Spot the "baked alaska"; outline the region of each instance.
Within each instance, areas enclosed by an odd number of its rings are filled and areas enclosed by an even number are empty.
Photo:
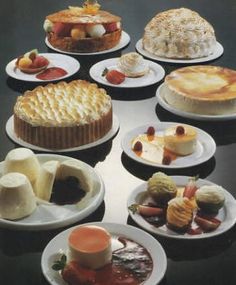
[[[97,1],[87,0],[82,7],[70,7],[67,9],[48,15],[44,23],[44,29],[47,34],[47,38],[50,44],[54,47],[61,50],[71,52],[96,52],[106,50],[112,48],[118,44],[120,40],[122,31],[121,26],[121,18],[106,11],[100,10],[100,6]]]
[[[205,115],[218,115],[231,114],[236,112],[236,71],[226,68],[215,66],[208,66],[198,65],[194,66],[184,67],[171,72],[170,74],[165,77],[163,88],[161,91],[164,99],[169,105],[177,109],[187,112]]]
[[[143,47],[144,49],[154,55],[169,58],[175,58],[190,59],[204,57],[213,53],[217,44],[214,30],[212,26],[196,12],[186,8],[181,8],[177,9],[173,9],[162,12],[153,17],[150,22],[146,25],[142,41]]]
[[[31,144],[51,149],[61,149],[79,146],[93,142],[99,139],[109,132],[112,126],[112,104],[110,96],[108,96],[105,90],[96,85],[83,80],[75,80],[68,83],[62,81],[55,84],[49,84],[43,87],[39,86],[31,91],[26,91],[23,96],[19,96],[14,107],[14,131],[17,137]]]

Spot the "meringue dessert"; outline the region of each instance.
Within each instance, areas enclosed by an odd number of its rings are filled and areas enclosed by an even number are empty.
[[[231,114],[236,112],[236,83],[235,79],[236,75],[236,71],[226,68],[216,66],[202,65],[197,65],[195,66],[190,66],[181,68],[171,72],[165,79],[162,91],[163,97],[168,104],[176,109],[192,113],[207,115],[218,115]]]
[[[11,172],[18,172],[23,174],[27,176],[32,185],[33,185],[37,178],[39,174],[40,169],[40,165],[36,156],[30,149],[24,148],[17,148],[10,151],[9,151],[4,161],[3,172],[5,174]]]
[[[149,178],[148,182],[147,191],[148,193],[153,199],[157,204],[157,205],[162,207],[167,205],[168,201],[176,196],[177,192],[177,187],[175,183],[171,177],[161,172],[158,172],[153,174],[151,178]]]
[[[149,70],[149,66],[146,60],[139,54],[135,52],[131,52],[121,56],[118,61],[117,65],[119,69],[125,76],[134,78],[144,76]]]
[[[195,151],[197,139],[197,134],[196,129],[192,127],[187,125],[180,125],[178,126],[174,126],[166,129],[164,133],[164,147],[168,150],[178,155],[184,156],[189,155]]]
[[[167,221],[167,227],[168,227],[173,230],[179,232],[185,232],[189,227],[192,221],[193,217],[193,213],[194,207],[190,200],[188,198],[184,197],[176,197],[168,202],[167,213],[166,217]]]
[[[0,179],[0,217],[5,219],[14,220],[20,219],[25,217],[31,214],[36,208],[36,199],[30,182],[27,177],[23,174],[15,172],[11,172],[2,176]]]
[[[111,262],[112,257],[111,236],[109,232],[103,228],[98,226],[92,225],[84,226],[80,226],[75,228],[70,234],[68,239],[69,247],[69,251],[70,259],[77,261],[81,265],[91,269],[97,269],[101,268],[107,264]]]
[[[203,211],[209,213],[207,212],[213,213],[218,212],[221,207],[222,209],[225,199],[223,189],[221,186],[215,185],[204,185],[197,190],[195,194],[195,199],[198,206]]]
[[[146,26],[142,40],[143,48],[147,51],[154,55],[167,58],[191,59],[205,57],[213,53],[216,47],[216,39],[214,30],[212,26],[196,12],[186,8],[180,8],[178,9],[172,9],[157,14]]]

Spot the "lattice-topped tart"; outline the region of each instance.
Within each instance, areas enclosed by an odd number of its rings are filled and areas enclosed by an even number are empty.
[[[104,89],[100,88],[96,85],[83,80],[75,80],[69,83],[61,82],[54,84],[49,84],[44,87],[40,86],[31,91],[26,91],[23,96],[19,96],[14,107],[14,130],[17,136],[23,140],[34,145],[54,149],[61,149],[79,146],[93,142],[104,136],[112,128],[112,106],[111,99]]]

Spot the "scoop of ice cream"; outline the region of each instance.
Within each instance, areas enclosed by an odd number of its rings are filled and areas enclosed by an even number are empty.
[[[128,77],[139,77],[144,75],[148,72],[149,68],[148,64],[141,55],[135,52],[131,52],[121,56],[118,61],[118,67],[121,71],[123,73]]]
[[[4,162],[3,173],[6,174],[10,172],[18,172],[23,174],[27,176],[29,180],[32,184],[34,183],[39,174],[40,169],[40,165],[36,156],[30,149],[24,148],[17,148],[12,150],[7,154],[7,155]]]
[[[147,190],[150,196],[155,200],[158,205],[162,206],[166,206],[169,200],[175,197],[177,192],[177,187],[175,183],[171,177],[161,172],[156,172],[158,173],[154,173],[152,177],[148,180],[148,186]]]
[[[26,176],[20,173],[13,172],[3,175],[0,179],[0,214],[1,218],[12,220],[20,219],[31,214],[35,210],[36,206],[36,200],[31,184]]]

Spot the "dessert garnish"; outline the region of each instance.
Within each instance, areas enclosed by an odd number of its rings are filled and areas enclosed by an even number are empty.
[[[112,84],[117,85],[121,84],[125,79],[125,75],[121,72],[117,70],[111,69],[113,70],[110,70],[106,68],[105,68],[102,74],[102,76],[104,76],[108,82]]]
[[[176,129],[176,135],[184,135],[185,131],[184,127],[182,126],[177,126]]]
[[[163,156],[162,163],[164,165],[170,165],[172,160],[171,156],[167,154]]]
[[[156,227],[160,227],[164,226],[177,233],[193,235],[198,235],[216,230],[221,225],[220,213],[218,216],[218,213],[223,206],[225,201],[225,198],[221,187],[216,185],[205,185],[198,187],[196,183],[199,176],[190,177],[186,185],[175,186],[174,182],[171,177],[159,172],[157,172],[149,179],[147,189],[141,203],[136,203],[129,206],[128,209],[134,214],[141,215],[147,222]]]
[[[154,127],[150,126],[151,127],[148,127],[147,131],[147,135],[150,136],[154,136],[155,132],[155,131]]]
[[[38,73],[44,69],[46,69],[49,64],[49,60],[43,56],[38,54],[38,52],[37,48],[26,53],[22,56],[18,57],[16,63],[15,62],[16,67],[20,69],[22,72],[30,74]]]
[[[139,141],[138,141],[134,144],[133,149],[134,151],[138,151],[138,152],[142,151],[142,143]]]

